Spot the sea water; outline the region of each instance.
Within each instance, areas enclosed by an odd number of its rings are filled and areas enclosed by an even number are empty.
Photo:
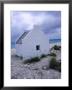
[[[50,38],[49,43],[58,43],[59,42],[60,44],[61,40],[62,39],[51,39]]]

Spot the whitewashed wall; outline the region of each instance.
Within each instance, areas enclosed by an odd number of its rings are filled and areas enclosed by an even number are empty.
[[[28,34],[22,41],[23,44],[17,45],[16,46],[16,51],[17,55],[22,56],[25,58],[29,58],[37,56],[41,56],[41,54],[48,54],[49,50],[49,42],[48,38],[44,35],[44,33],[39,30],[33,30],[28,33]],[[40,50],[36,50],[36,45],[40,45]]]

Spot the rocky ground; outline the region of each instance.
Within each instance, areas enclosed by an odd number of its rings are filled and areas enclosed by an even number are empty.
[[[24,64],[24,61],[20,59],[21,58],[14,56],[16,55],[12,55],[11,58],[11,79],[60,79],[61,77],[61,73],[55,70],[49,68],[49,64],[50,62],[51,56],[46,56],[48,57],[43,58],[38,62],[30,64]]]

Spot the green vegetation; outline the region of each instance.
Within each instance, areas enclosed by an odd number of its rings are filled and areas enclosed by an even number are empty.
[[[17,55],[15,55],[15,57],[20,57]]]
[[[27,59],[25,62],[24,60],[24,64],[28,64],[31,63],[29,64],[34,63],[40,61],[40,58],[36,57],[30,59]]]
[[[48,55],[42,54],[40,58],[43,58],[47,56]]]
[[[50,68],[53,69],[57,70],[57,71],[61,72],[61,62],[57,62],[55,58],[52,58],[50,62]]]
[[[61,50],[61,46],[55,45],[50,49],[50,51],[54,49],[55,50]]]
[[[22,59],[24,58],[21,56],[15,55],[15,57]]]
[[[56,57],[56,54],[55,53],[51,53],[47,55],[52,56]]]
[[[55,49],[53,50],[61,50],[61,46],[54,45],[56,46],[52,47]]]
[[[20,59],[23,59],[22,55],[21,57],[20,55]]]

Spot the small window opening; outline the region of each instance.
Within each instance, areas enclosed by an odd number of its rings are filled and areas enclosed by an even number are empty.
[[[36,50],[40,50],[40,45],[36,45]]]

